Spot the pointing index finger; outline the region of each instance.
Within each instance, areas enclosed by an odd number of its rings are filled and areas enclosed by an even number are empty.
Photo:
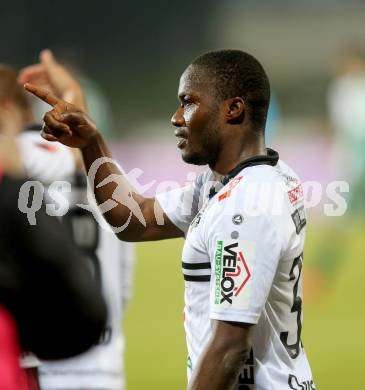
[[[50,105],[55,108],[57,106],[62,109],[67,110],[67,103],[53,94],[53,93],[44,88],[35,85],[30,83],[27,83],[23,85],[26,90],[42,100]]]

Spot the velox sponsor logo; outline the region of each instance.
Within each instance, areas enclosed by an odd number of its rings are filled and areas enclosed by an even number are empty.
[[[214,304],[223,307],[232,307],[243,308],[247,307],[249,296],[249,283],[252,276],[252,263],[254,248],[252,243],[236,240],[218,240],[216,245],[215,262],[215,283]]]

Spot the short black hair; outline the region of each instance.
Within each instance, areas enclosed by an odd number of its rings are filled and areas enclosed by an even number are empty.
[[[218,96],[223,100],[235,97],[239,97],[243,98],[248,107],[250,118],[254,129],[260,130],[264,131],[270,99],[270,82],[264,69],[257,59],[248,53],[238,50],[221,50],[206,53],[196,58],[191,65],[204,67],[208,72],[209,76],[213,78]]]

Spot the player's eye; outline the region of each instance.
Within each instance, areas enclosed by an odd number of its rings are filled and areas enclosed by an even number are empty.
[[[189,95],[185,95],[181,100],[181,106],[183,107],[192,103],[192,100],[190,96]]]

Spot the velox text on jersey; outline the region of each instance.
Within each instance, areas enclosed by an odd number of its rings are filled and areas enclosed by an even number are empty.
[[[226,309],[231,308],[246,309],[249,305],[253,263],[255,246],[252,242],[236,240],[217,240],[215,255],[215,287],[215,291],[213,297],[213,303],[216,309]]]

